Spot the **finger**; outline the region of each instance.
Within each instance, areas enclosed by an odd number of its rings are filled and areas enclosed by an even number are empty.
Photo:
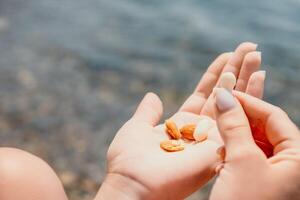
[[[256,72],[260,67],[261,65],[261,52],[255,51],[251,52],[246,54],[244,59],[242,65],[238,78],[236,85],[235,90],[241,91],[245,91],[246,90],[248,81],[252,73]]]
[[[257,47],[257,44],[252,43],[248,42],[244,42],[237,47],[234,53],[230,59],[228,61],[223,70],[223,72],[230,72],[234,73],[235,76],[238,77],[242,64],[245,55],[252,51],[255,51]]]
[[[216,84],[223,69],[226,64],[233,54],[233,52],[226,52],[217,57],[208,68],[207,70],[202,77],[200,81],[194,91],[202,94],[206,97],[208,97],[211,93]]]
[[[235,157],[239,155],[241,151],[246,149],[250,152],[255,153],[260,152],[253,139],[249,123],[247,118],[244,112],[242,107],[237,100],[233,97],[231,93],[225,89],[216,89],[215,104],[215,112],[217,124],[222,138],[224,142],[226,151],[226,158],[231,159],[237,158]]]
[[[263,98],[264,90],[265,80],[266,72],[264,71],[259,71],[255,72],[251,75],[247,84],[246,93],[257,98],[261,99]]]
[[[251,123],[258,123],[264,126],[264,130],[268,140],[273,145],[274,149],[274,153],[277,153],[285,149],[293,147],[300,147],[300,137],[299,130],[295,124],[291,121],[286,113],[280,108],[265,102],[259,99],[243,93],[235,91],[234,95],[239,99],[248,118]]]
[[[206,100],[206,97],[197,92],[194,93],[188,97],[188,99],[184,102],[182,106],[180,107],[179,112],[187,112],[196,114],[200,114],[202,108]]]
[[[200,115],[205,115],[209,116],[214,119],[215,119],[214,106],[214,96],[212,95],[210,95],[206,101],[202,109],[201,110]]]
[[[191,96],[185,101],[179,110],[179,111],[195,113],[196,114],[200,114],[202,107],[205,102],[206,98],[209,96],[212,91],[213,87],[215,86],[222,71],[229,58],[230,58],[232,54],[233,53],[229,52],[228,53],[224,53],[219,56],[208,68],[208,69],[202,77],[195,90]]]
[[[222,73],[227,72],[232,72],[237,78],[244,58],[246,54],[250,52],[255,50],[257,48],[257,44],[246,42],[239,45],[228,61],[223,70]],[[214,99],[211,97],[209,97],[206,102],[203,106],[200,113],[203,114],[211,116],[213,119],[214,117],[214,112],[212,108],[213,108],[214,103],[212,100]],[[219,78],[217,85],[219,85],[219,83],[220,79]]]
[[[163,112],[163,108],[162,103],[158,96],[156,94],[152,93],[147,93],[139,105],[135,113],[132,118],[132,119],[140,121],[147,123],[152,126],[153,126],[157,125],[161,117]]]

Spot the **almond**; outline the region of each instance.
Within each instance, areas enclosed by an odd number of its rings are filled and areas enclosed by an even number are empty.
[[[197,142],[201,142],[205,141],[208,137],[208,134],[207,133],[203,133],[203,134],[197,136],[196,139]]]
[[[180,139],[182,136],[177,126],[173,120],[169,119],[170,120],[166,120],[165,124],[167,133],[173,138],[176,139]]]
[[[180,129],[180,131],[181,133],[184,138],[191,140],[195,140],[193,135],[196,128],[196,124],[188,124],[184,126]]]
[[[213,120],[210,118],[203,118],[205,119],[201,119],[198,123],[195,130],[193,135],[196,141],[201,142],[207,139],[208,135],[209,128],[210,130],[214,125]]]
[[[171,152],[181,151],[184,150],[184,145],[182,141],[178,140],[165,140],[160,142],[160,147],[166,151]]]

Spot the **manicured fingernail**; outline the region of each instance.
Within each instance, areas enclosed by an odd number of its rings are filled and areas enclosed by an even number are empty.
[[[234,89],[234,87],[236,84],[236,79],[235,75],[231,72],[226,72],[221,75],[220,80],[219,86],[222,88],[224,88],[230,91]]]
[[[230,92],[225,89],[221,89],[216,91],[216,103],[217,107],[220,112],[225,112],[235,107],[236,103],[234,98]]]

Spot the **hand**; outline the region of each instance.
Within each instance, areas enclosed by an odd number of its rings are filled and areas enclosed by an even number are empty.
[[[214,185],[210,198],[212,200],[220,200],[218,199],[230,200],[241,199],[246,200],[261,199],[268,200],[299,199],[300,195],[300,132],[293,122],[289,119],[286,113],[279,108],[243,93],[234,92],[236,99],[227,91],[222,89],[216,91],[216,116],[218,127],[225,144],[225,149],[226,153],[224,166],[220,168],[219,175]],[[261,126],[270,142],[274,148],[274,156],[268,159],[255,143],[249,126],[256,123]]]
[[[168,138],[162,125],[157,126],[162,114],[162,103],[156,95],[150,93],[144,98],[133,117],[120,130],[117,134],[110,147],[108,153],[108,174],[96,198],[97,199],[116,199],[120,198],[125,199],[182,199],[188,196],[215,175],[214,168],[221,158],[215,153],[220,144],[211,139],[209,139],[199,145],[187,145],[184,151],[173,153],[164,152],[159,146],[160,141]],[[239,75],[237,88],[250,94],[257,96],[262,96],[264,81],[264,74],[260,72],[255,72],[260,66],[260,57],[259,53],[255,52],[256,45],[249,43],[244,43],[238,47],[234,53],[225,53],[218,57],[212,64],[202,78],[195,91],[172,118],[178,125],[189,122],[197,122],[201,119],[200,115],[202,108],[206,109],[207,113],[212,113],[212,103],[208,103],[214,99],[207,100],[213,88],[217,85],[220,74],[224,71],[231,71],[237,75]]]
[[[260,69],[261,61],[261,53],[256,51],[255,52],[257,45],[250,43],[241,43],[237,48],[234,53],[225,53],[221,55],[210,65],[198,84],[194,92],[186,101],[182,106],[179,111],[184,112],[188,112],[196,114],[207,115],[214,119],[214,100],[211,94],[214,87],[218,86],[219,76],[224,72],[232,72],[237,78],[237,82],[235,90],[243,92],[258,98],[262,98],[264,90],[264,83],[265,75],[264,71],[256,71]]]

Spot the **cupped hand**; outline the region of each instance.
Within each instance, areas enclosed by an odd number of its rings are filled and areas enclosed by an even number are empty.
[[[236,99],[226,90],[220,89],[216,91],[216,108],[215,108],[217,124],[225,144],[225,150],[226,154],[224,163],[218,167],[220,170],[219,175],[214,185],[210,198],[212,200],[237,200],[241,199],[246,200],[260,199],[269,200],[281,200],[288,199],[295,200],[300,198],[300,134],[299,130],[296,126],[289,118],[287,114],[279,108],[263,101],[245,94],[238,92],[234,92]],[[260,126],[267,138],[274,148],[274,155],[269,158],[260,150],[253,139],[250,124]]]
[[[211,134],[210,138],[201,144],[195,145],[187,144],[184,151],[169,153],[162,150],[159,145],[160,141],[168,138],[163,125],[158,125],[163,111],[162,103],[156,95],[150,93],[145,96],[133,117],[120,129],[109,148],[108,155],[108,171],[107,176],[96,198],[101,199],[113,198],[110,196],[105,196],[109,191],[110,195],[115,194],[114,199],[122,196],[122,199],[182,199],[188,196],[214,176],[216,164],[220,162],[220,158],[216,151],[220,145],[217,141],[217,134]],[[260,53],[255,51],[256,45],[249,43],[243,43],[236,49],[234,53],[226,53],[221,55],[211,64],[199,83],[194,92],[187,100],[172,118],[179,126],[188,123],[197,123],[201,118],[199,114],[206,115],[213,118],[213,99],[210,95],[214,87],[218,86],[218,81],[221,73],[229,71],[234,73],[238,78],[236,89],[258,97],[262,97],[264,82],[264,73],[256,71],[259,69],[261,60]]]

